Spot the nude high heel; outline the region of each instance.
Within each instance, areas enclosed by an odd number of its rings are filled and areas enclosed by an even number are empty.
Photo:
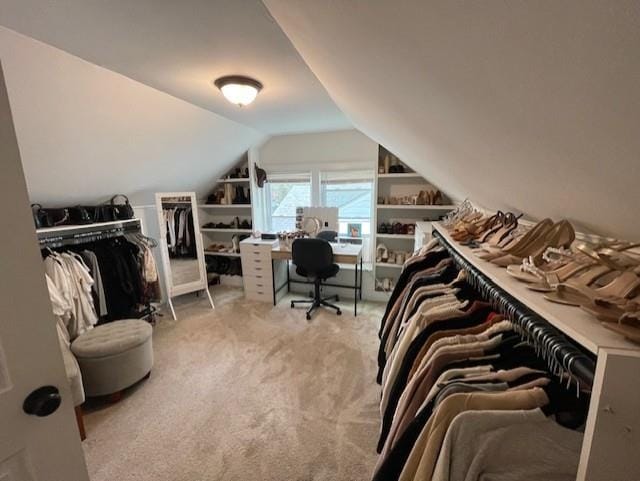
[[[604,302],[610,302],[613,304],[621,304],[636,295],[640,288],[640,279],[637,274],[632,271],[623,271],[616,278],[603,287],[595,288],[590,287],[577,281],[562,283],[557,286],[556,292],[545,295],[545,299],[559,303],[578,306],[589,306]]]
[[[624,313],[615,323],[605,323],[604,326],[609,329],[622,335],[629,340],[636,343],[640,343],[640,310],[637,311]]]
[[[535,260],[530,257],[524,259],[520,265],[512,264],[507,267],[507,273],[519,281],[529,284],[528,288],[542,292],[550,292],[555,290],[555,286],[570,279],[591,267],[596,263],[586,256],[581,256],[570,251],[565,251],[561,249],[550,248],[542,255],[546,263],[540,266],[536,265]],[[560,256],[560,258],[554,259],[555,256]]]
[[[501,226],[499,225],[492,229],[484,235],[479,238],[479,248],[482,249],[485,247],[493,247],[497,246],[511,233],[518,227],[518,220],[521,216],[516,216],[510,212],[504,215]]]
[[[575,232],[572,225],[567,220],[562,220],[557,223],[550,229],[541,232],[541,237],[532,237],[528,243],[505,250],[507,254],[491,260],[494,264],[505,267],[515,263],[520,263],[524,257],[531,257],[538,262],[547,248],[552,247],[552,248],[569,247],[575,239]]]
[[[544,236],[553,227],[553,221],[547,218],[541,221],[523,235],[510,241],[509,243],[498,247],[497,243],[492,245],[491,243],[481,245],[481,247],[486,253],[481,252],[477,254],[481,259],[490,260],[509,254],[523,250],[527,246],[531,244],[534,240]]]

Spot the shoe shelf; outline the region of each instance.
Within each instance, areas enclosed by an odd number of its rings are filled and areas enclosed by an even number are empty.
[[[252,233],[252,229],[230,228],[200,228],[201,232],[217,232],[238,233],[248,233],[248,234]]]
[[[380,233],[376,234],[377,239],[378,238],[399,239],[414,240],[416,235],[412,234],[391,234]]]
[[[402,265],[400,264],[388,263],[381,262],[377,262],[376,261],[375,266],[380,268],[384,268],[401,269],[402,267]]]
[[[240,254],[238,253],[223,252],[207,250],[205,249],[204,251],[205,255],[212,255],[228,257],[240,257]]]
[[[415,225],[421,221],[437,219],[457,206],[451,205],[445,194],[435,201],[445,205],[417,204],[410,203],[420,201],[424,202],[423,193],[428,193],[427,202],[431,202],[429,193],[436,193],[439,189],[419,173],[414,171],[400,159],[382,146],[379,146],[376,172],[375,177],[375,218],[372,224],[372,228],[378,229],[381,224],[391,224],[398,223]],[[416,234],[376,233],[372,232],[373,259],[377,258],[377,249],[380,244],[384,245],[388,251],[390,259],[395,260],[396,255],[400,255],[400,259],[406,258],[414,250]],[[403,266],[395,263],[374,262],[373,267],[373,272],[376,284],[387,280],[395,284]],[[389,295],[390,291],[375,289],[381,295]]]
[[[229,178],[227,179],[218,179],[217,182],[220,183],[246,183],[250,182],[250,178]]]
[[[377,207],[378,209],[401,210],[399,209],[416,210],[436,210],[440,211],[447,210],[445,211],[452,210],[458,206],[454,205],[416,205],[394,204],[378,204]]]
[[[251,209],[251,204],[199,204],[199,208],[208,210],[211,209]]]
[[[623,336],[607,329],[594,317],[577,307],[559,304],[548,301],[544,298],[543,294],[527,289],[526,284],[515,279],[507,273],[506,269],[479,258],[474,254],[471,248],[462,245],[452,239],[447,230],[440,222],[433,222],[432,227],[463,257],[472,265],[484,274],[499,288],[511,295],[565,334],[594,354],[598,354],[601,349],[626,349],[640,352],[639,346],[626,340]]]

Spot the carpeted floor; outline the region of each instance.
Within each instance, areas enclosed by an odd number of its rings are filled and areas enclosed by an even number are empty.
[[[202,298],[184,296],[178,307],[179,320],[175,322],[165,315],[154,330],[155,365],[150,379],[128,390],[119,404],[89,403],[85,419],[88,438],[83,444],[92,481],[334,481],[357,481],[369,479],[376,459],[375,448],[379,419],[377,408],[379,390],[375,382],[377,328],[383,309],[382,305],[363,303],[361,313],[354,319],[351,302],[344,303],[342,317],[321,309],[309,323],[302,309],[291,310],[286,298],[275,307],[268,304],[245,301],[241,290],[218,287],[213,291],[217,309],[212,312]]]

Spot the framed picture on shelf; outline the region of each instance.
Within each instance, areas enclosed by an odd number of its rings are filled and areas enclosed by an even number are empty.
[[[362,224],[360,223],[349,223],[347,224],[348,236],[353,238],[357,238],[361,237],[362,231]]]

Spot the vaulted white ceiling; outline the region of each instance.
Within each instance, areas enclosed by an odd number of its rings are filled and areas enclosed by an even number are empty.
[[[458,198],[469,197],[490,208],[514,208],[537,217],[568,218],[584,228],[640,241],[640,225],[636,222],[640,179],[640,4],[635,0],[600,0],[484,1],[480,2],[408,0],[400,2],[377,0],[369,1],[265,0],[266,6],[335,101],[361,131],[389,148],[422,174]]]
[[[268,12],[260,0],[184,0],[178,1],[132,0],[0,0],[0,24],[194,104],[269,134],[276,134],[350,128],[351,124],[337,107]],[[211,83],[215,78],[230,74],[241,74],[255,77],[265,85],[256,103],[242,109],[228,103]]]

